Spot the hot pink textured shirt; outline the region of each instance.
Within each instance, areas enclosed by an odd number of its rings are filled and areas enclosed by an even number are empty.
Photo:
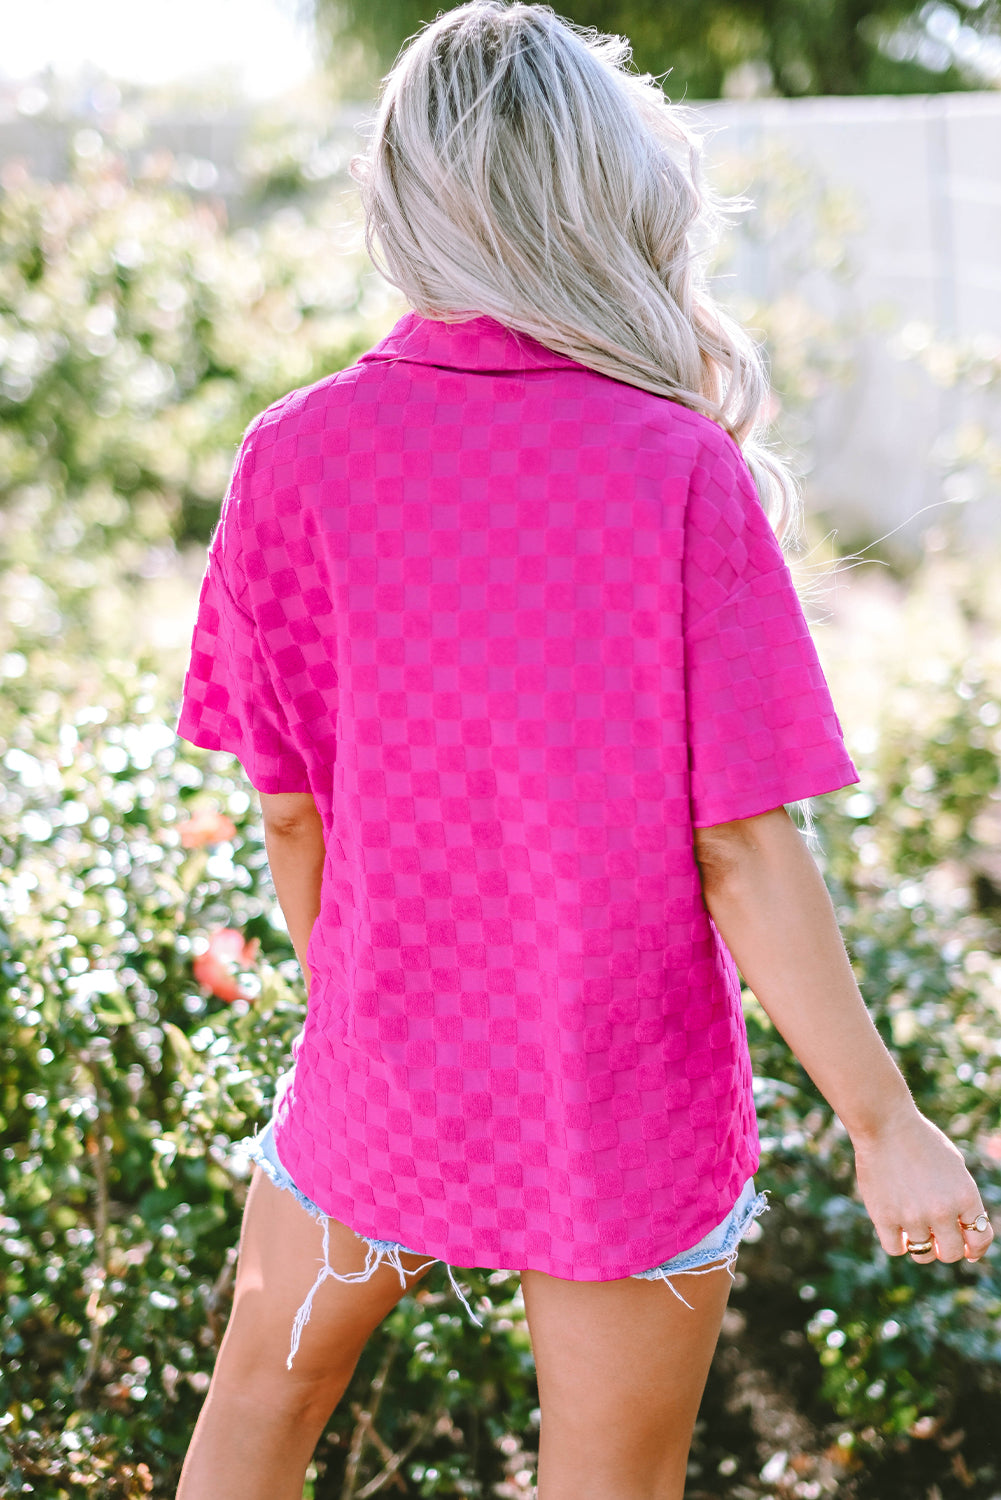
[[[276,1150],[302,1193],[354,1230],[468,1267],[535,1268],[571,1280],[608,1280],[648,1269],[694,1243],[724,1218],[759,1161],[750,1065],[735,966],[706,912],[693,851],[693,828],[749,816],[857,781],[799,602],[739,450],[717,425],[677,404],[591,371],[485,316],[450,325],[409,314],[355,365],[279,401],[250,426],[210,549],[177,733],[201,746],[235,752],[261,792],[313,792],[327,836],[321,910],[308,949],[313,983],[292,1077],[276,1109]]]

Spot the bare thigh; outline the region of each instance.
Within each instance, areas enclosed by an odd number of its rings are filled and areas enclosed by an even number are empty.
[[[570,1282],[536,1271],[522,1271],[522,1288],[538,1374],[541,1406],[539,1500],[681,1500],[692,1433],[730,1290],[731,1279],[722,1266],[711,1275],[677,1275],[675,1283],[691,1307],[684,1306],[662,1282],[627,1279],[608,1282]]]
[[[322,1265],[322,1226],[286,1191],[280,1190],[256,1167],[252,1178],[242,1228],[232,1314],[219,1354],[216,1370],[255,1369],[287,1384],[328,1380],[333,1369],[353,1367],[369,1335],[405,1293],[398,1274],[388,1266],[380,1266],[366,1282],[343,1283],[328,1277],[318,1290],[290,1373],[286,1368],[293,1322]],[[329,1219],[329,1261],[338,1273],[361,1271],[365,1264],[366,1246],[348,1227]],[[427,1264],[427,1257],[402,1255],[405,1269]],[[410,1274],[407,1290],[421,1278]]]
[[[421,1276],[408,1274],[406,1289],[395,1271],[383,1265],[367,1281],[346,1284],[328,1277],[319,1287],[290,1372],[287,1367],[293,1323],[322,1266],[322,1227],[288,1192],[278,1188],[257,1168],[253,1174],[244,1214],[232,1312],[182,1472],[178,1500],[218,1500],[219,1495],[239,1495],[242,1500],[300,1500],[305,1467],[333,1409],[346,1388],[368,1336]],[[366,1247],[349,1228],[329,1220],[329,1262],[339,1274],[363,1269]],[[426,1265],[426,1258],[403,1255],[404,1269]]]

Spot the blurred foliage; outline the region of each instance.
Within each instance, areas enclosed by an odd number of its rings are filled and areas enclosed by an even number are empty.
[[[0,1105],[4,1315],[1,1486],[5,1494],[130,1496],[168,1493],[190,1434],[224,1325],[235,1257],[235,1216],[246,1187],[247,1161],[232,1145],[263,1122],[303,1014],[297,965],[268,881],[262,831],[237,767],[174,740],[156,678],[130,664],[82,675],[35,652],[30,659],[8,652],[0,737],[7,746],[0,818]],[[383,1402],[379,1433],[395,1448],[413,1446],[442,1481],[477,1481],[465,1494],[489,1494],[532,1427],[534,1381],[524,1324],[510,1315],[517,1284],[505,1276],[470,1276],[485,1331],[472,1332],[450,1294],[426,1289],[393,1316],[359,1368],[351,1395],[325,1444],[336,1462],[380,1468],[382,1460],[357,1425],[388,1378],[395,1399]],[[253,971],[241,977],[245,998],[226,1005],[195,983],[196,958],[220,926],[237,928],[260,944]],[[224,809],[237,833],[225,842],[185,848],[185,832],[205,809]],[[432,1481],[415,1493],[453,1493]]]
[[[179,190],[175,165],[162,158],[130,184],[122,160],[90,132],[69,183],[45,186],[8,167],[0,207],[0,757],[0,1288],[3,1292],[0,1492],[56,1500],[171,1495],[226,1320],[248,1162],[236,1143],[264,1121],[304,1011],[300,975],[271,890],[258,815],[238,766],[173,738],[177,672],[141,649],[152,583],[178,566],[175,542],[207,537],[244,423],[272,398],[346,362],[378,337],[392,304],[365,279],[337,191],[344,152],[320,133],[295,126],[259,135],[244,166],[256,186],[254,226],[229,227],[216,199]],[[996,1253],[981,1267],[915,1267],[884,1256],[854,1195],[845,1133],[748,996],[764,1149],[759,1185],[773,1190],[773,1211],[745,1252],[692,1450],[691,1499],[843,1495],[862,1500],[989,1500],[1001,1486],[992,1414],[1001,1395],[1001,1274]],[[961,1143],[992,1208],[1001,1205],[999,650],[997,595],[989,575],[956,568],[941,537],[906,597],[826,640],[862,783],[818,807],[825,865],[866,994],[923,1107]],[[485,1328],[470,1327],[438,1267],[373,1338],[311,1469],[309,1500],[387,1493],[516,1497],[531,1492],[537,1447],[537,1397],[516,1278],[463,1271]],[[731,162],[733,186],[752,185],[763,209],[723,257],[784,246],[784,291],[738,309],[767,335],[787,429],[822,386],[851,370],[844,331],[806,310],[796,278],[849,273],[850,212],[786,161]],[[242,933],[239,983],[229,1004],[195,978],[221,930]],[[910,332],[910,353],[988,390],[997,377],[989,350],[939,351]]]
[[[785,96],[922,93],[982,86],[1001,73],[997,41],[1001,25],[999,0],[921,0],[831,0],[820,6],[813,0],[673,0],[565,0],[552,8],[575,23],[630,38],[638,68],[659,75],[670,69],[667,87],[672,99],[710,99],[729,93],[773,93]],[[377,76],[390,67],[404,41],[441,11],[455,8],[422,0],[381,0],[376,7],[364,0],[300,0],[299,9],[313,16],[339,88],[351,97],[367,96]]]
[[[69,182],[37,182],[16,166],[5,171],[0,203],[0,554],[9,623],[51,637],[79,618],[102,574],[136,581],[170,567],[175,542],[209,537],[238,443],[249,419],[278,396],[349,362],[370,342],[359,251],[343,206],[334,196],[307,210],[291,204],[264,212],[258,224],[229,231],[220,201],[196,201],[170,184],[171,157],[154,161],[147,178],[128,182],[122,157],[104,147],[96,132],[86,132]]]
[[[942,391],[963,393],[966,419],[940,434],[930,454],[943,476],[943,493],[950,502],[961,505],[995,495],[1001,490],[1001,426],[997,417],[1001,395],[1001,336],[986,331],[974,339],[950,341],[937,336],[930,325],[913,320],[900,328],[890,341],[891,352],[900,359],[918,365]]]

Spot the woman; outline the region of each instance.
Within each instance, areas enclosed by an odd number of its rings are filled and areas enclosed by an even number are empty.
[[[756,347],[712,302],[698,269],[714,221],[700,186],[695,138],[652,80],[630,73],[625,43],[580,33],[546,7],[473,0],[417,34],[387,80],[369,157],[358,165],[372,251],[413,310],[355,365],[279,402],[250,426],[210,550],[178,732],[199,745],[236,752],[261,799],[270,869],[310,994],[307,1019],[266,1131],[256,1139],[232,1315],[182,1475],[179,1500],[298,1498],[307,1461],[372,1329],[433,1262],[519,1270],[541,1388],[541,1500],[674,1500],[682,1494],[692,1428],[723,1314],[738,1242],[765,1202],[753,1183],[758,1147],[736,966],[852,1135],[862,1196],[885,1251],[924,1263],[981,1258],[993,1233],[959,1151],[915,1107],[860,998],[822,879],[784,807],[857,781],[766,507],[782,532],[795,517],[793,484],[757,436],[767,386]]]

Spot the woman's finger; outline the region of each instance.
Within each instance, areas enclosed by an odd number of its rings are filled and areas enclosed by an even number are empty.
[[[947,1263],[953,1263],[964,1259],[967,1246],[958,1218],[951,1221],[936,1220],[933,1228],[938,1260]]]
[[[888,1255],[898,1257],[906,1254],[903,1231],[899,1224],[889,1217],[877,1219],[874,1215],[872,1221],[880,1246]]]
[[[935,1237],[930,1227],[921,1228],[915,1224],[905,1227],[901,1230],[904,1252],[917,1264],[928,1264],[938,1259]]]
[[[994,1238],[994,1230],[989,1217],[981,1204],[970,1206],[969,1210],[960,1214],[958,1224],[964,1239],[966,1259],[973,1261],[979,1260],[989,1248]]]

